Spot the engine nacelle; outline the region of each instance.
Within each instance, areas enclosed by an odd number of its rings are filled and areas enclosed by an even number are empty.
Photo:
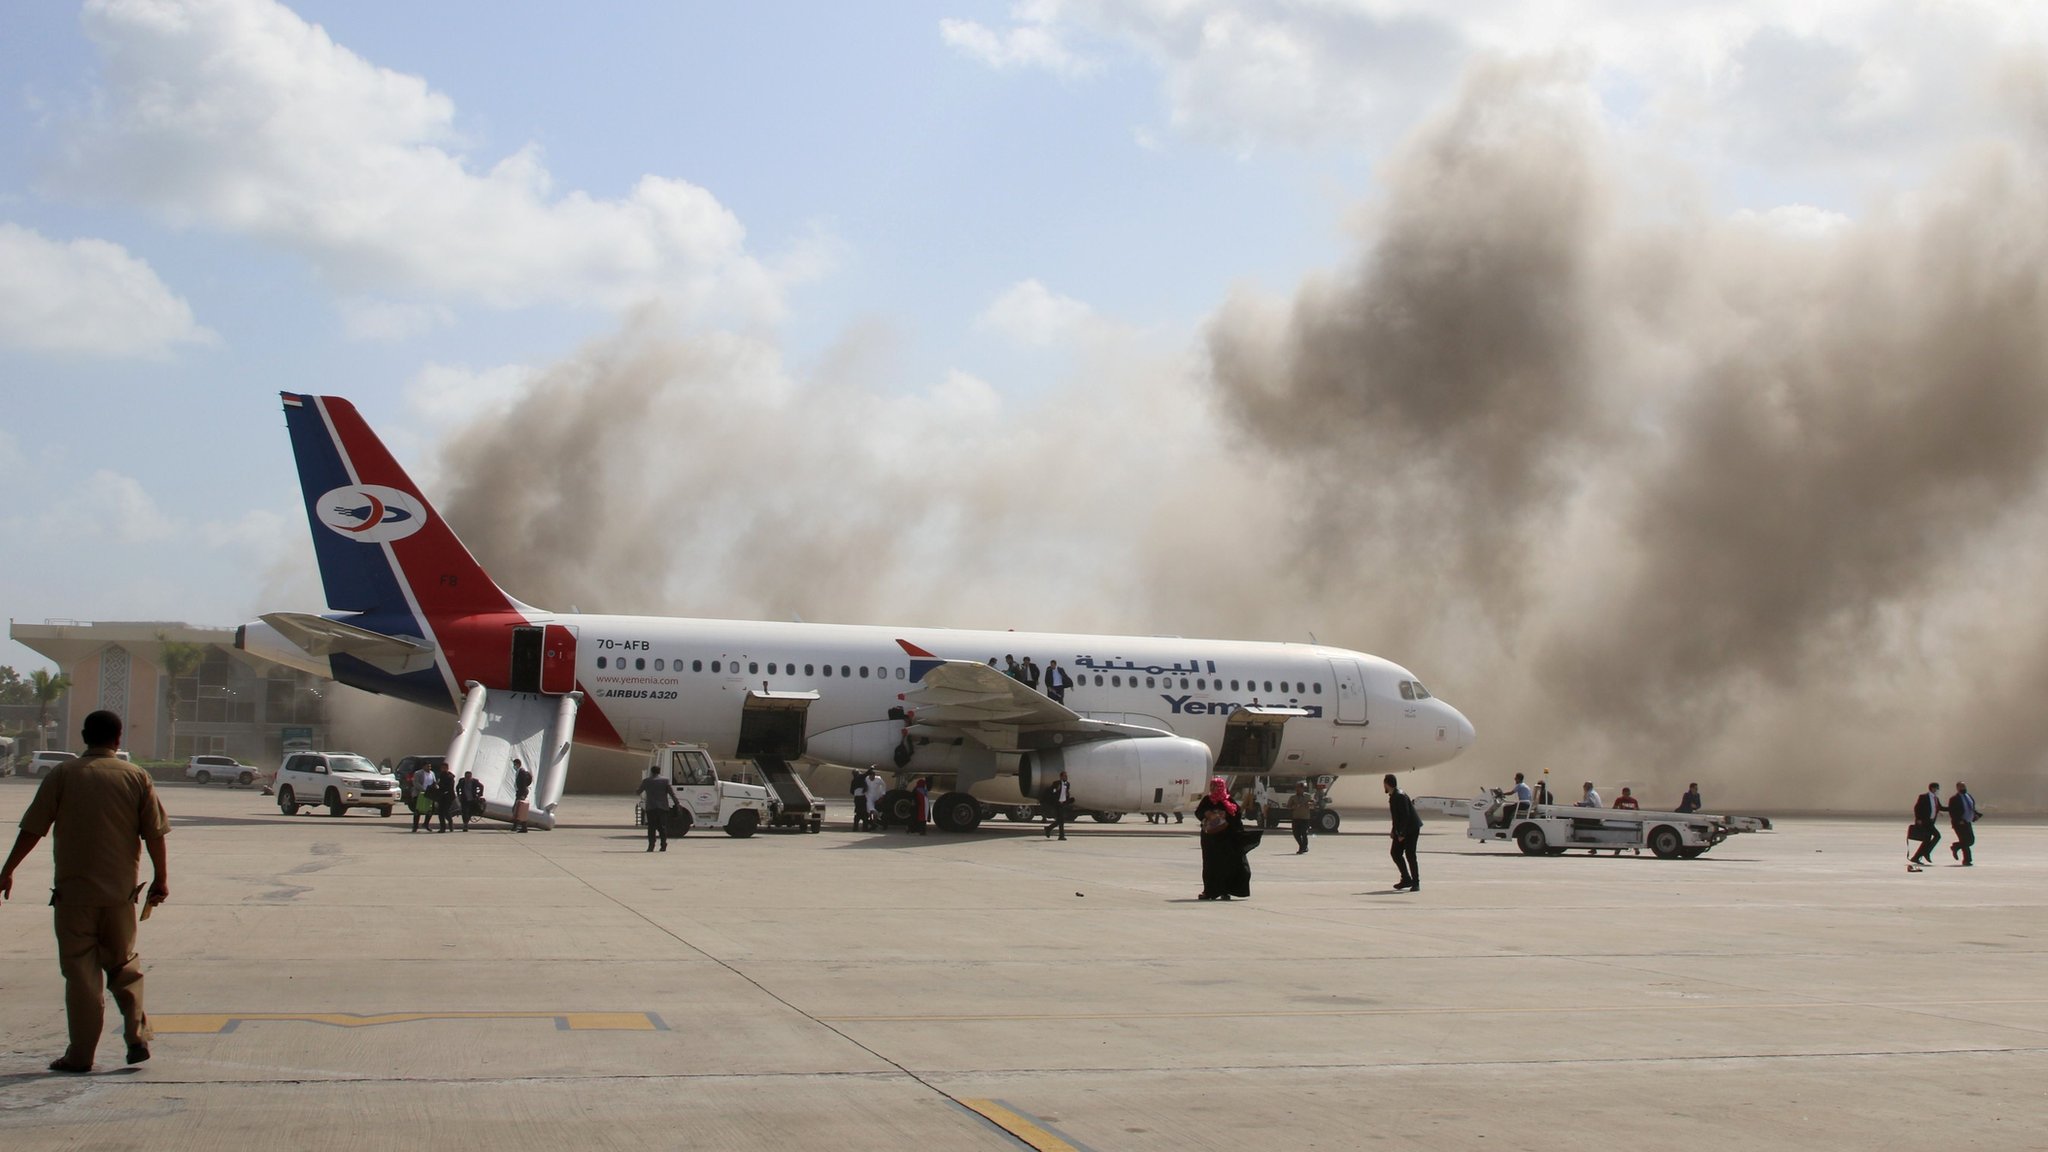
[[[1211,761],[1210,749],[1203,742],[1181,736],[1103,740],[1024,754],[1019,765],[1019,787],[1026,797],[1041,798],[1063,771],[1067,772],[1075,806],[1103,811],[1124,812],[1173,809],[1191,803],[1205,792]]]

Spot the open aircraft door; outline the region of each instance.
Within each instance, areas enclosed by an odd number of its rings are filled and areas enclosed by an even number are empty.
[[[1333,659],[1331,665],[1337,704],[1335,722],[1339,724],[1351,724],[1360,725],[1368,723],[1363,665],[1353,660]]]
[[[1226,724],[1216,763],[1218,772],[1264,775],[1272,772],[1279,756],[1285,724],[1290,718],[1309,715],[1304,708],[1255,706],[1240,707],[1232,712]]]
[[[746,694],[735,756],[742,759],[773,758],[792,760],[802,756],[806,748],[807,708],[820,697],[817,692],[773,692],[750,689]]]
[[[543,694],[560,695],[574,691],[576,686],[576,634],[572,627],[550,623],[544,627],[540,676],[540,690]]]

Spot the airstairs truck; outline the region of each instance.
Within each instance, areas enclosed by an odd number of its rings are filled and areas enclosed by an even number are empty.
[[[1473,799],[1424,796],[1414,800],[1419,810],[1467,818],[1467,836],[1483,842],[1511,841],[1526,855],[1560,855],[1568,850],[1583,849],[1593,852],[1649,849],[1659,858],[1695,859],[1733,834],[1770,830],[1769,818],[1707,814],[1702,812],[1684,813],[1523,803],[1499,789],[1486,789]]]

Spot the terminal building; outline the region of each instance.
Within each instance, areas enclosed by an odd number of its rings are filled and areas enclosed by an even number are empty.
[[[78,727],[87,712],[108,708],[124,717],[124,746],[137,760],[181,760],[198,753],[224,754],[250,764],[276,765],[286,747],[326,748],[329,734],[327,703],[331,682],[236,650],[234,628],[195,626],[180,622],[51,620],[40,624],[10,623],[10,638],[53,661],[72,686],[51,709],[49,729],[41,735],[42,746],[76,748]],[[163,667],[165,643],[193,645],[201,653],[194,669],[174,682]]]

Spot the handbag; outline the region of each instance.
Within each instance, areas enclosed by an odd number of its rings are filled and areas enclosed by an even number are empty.
[[[435,801],[433,796],[426,792],[421,792],[414,798],[414,811],[421,815],[431,815],[435,809]]]
[[[1923,841],[1927,840],[1932,829],[1932,825],[1916,822],[1908,824],[1907,839],[1914,841]]]

